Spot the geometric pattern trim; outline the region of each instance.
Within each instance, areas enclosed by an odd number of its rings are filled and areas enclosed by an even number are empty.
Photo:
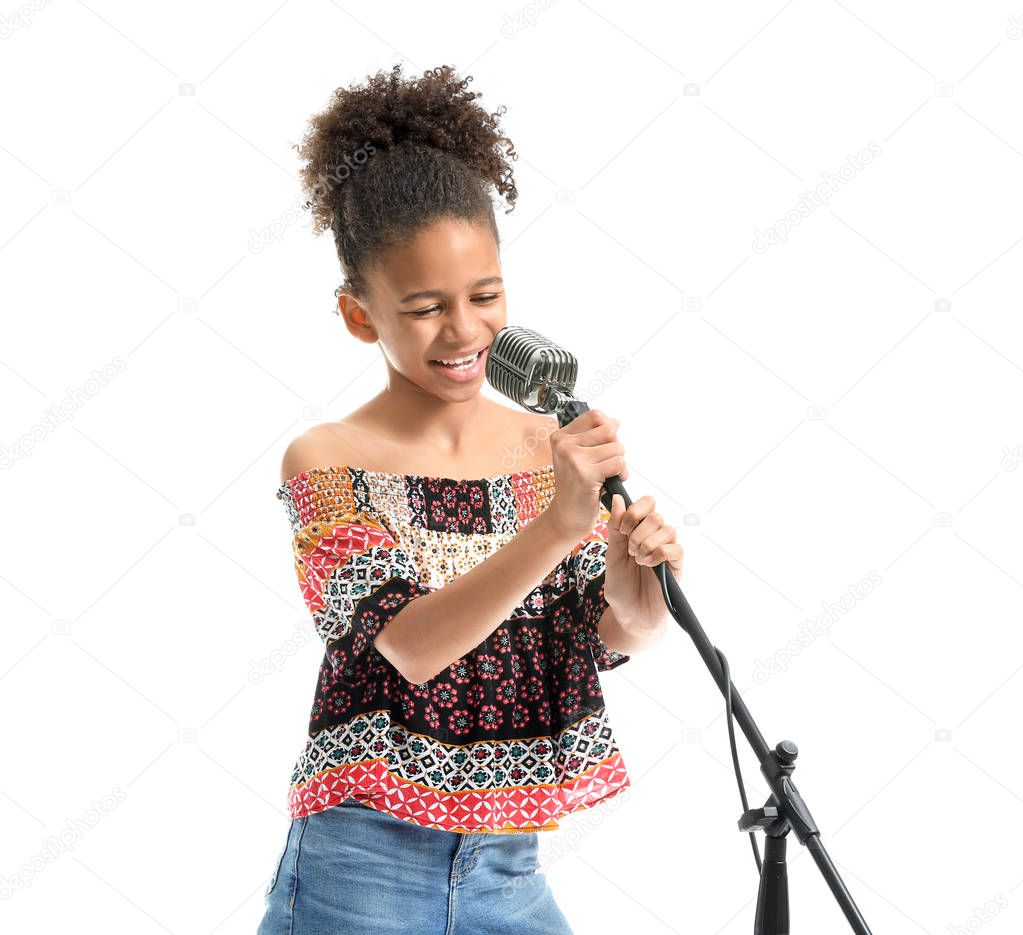
[[[416,736],[391,724],[386,712],[325,732],[308,745],[299,762],[298,770],[313,773],[306,781],[297,777],[289,793],[289,813],[295,818],[320,812],[350,798],[406,821],[443,830],[478,833],[506,833],[557,829],[559,817],[607,799],[631,784],[603,711],[589,716],[557,737],[461,746],[447,746],[428,737]],[[368,757],[369,752],[382,743],[389,749],[383,757]],[[365,758],[351,752],[356,746]]]

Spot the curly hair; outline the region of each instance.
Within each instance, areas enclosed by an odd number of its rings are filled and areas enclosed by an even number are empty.
[[[510,139],[500,132],[497,119],[507,110],[503,105],[491,115],[473,101],[481,94],[465,90],[473,77],[459,78],[450,65],[427,70],[421,78],[403,81],[399,64],[367,78],[366,84],[335,89],[326,109],[312,117],[301,145],[293,145],[305,163],[299,172],[316,236],[331,228],[345,280],[335,292],[347,291],[362,299],[366,296],[365,273],[387,248],[408,241],[419,231],[441,217],[486,224],[500,243],[489,184],[514,208],[517,193],[509,160],[518,159]]]

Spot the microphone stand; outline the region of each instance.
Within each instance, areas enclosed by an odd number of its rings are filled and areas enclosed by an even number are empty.
[[[765,833],[765,856],[760,871],[760,882],[754,928],[755,935],[789,935],[786,835],[793,829],[801,844],[807,847],[855,933],[859,935],[871,935],[869,928],[820,840],[820,833],[792,779],[798,749],[792,741],[782,740],[773,750],[769,748],[742,699],[732,686],[725,656],[712,645],[694,614],[666,562],[650,567],[659,579],[666,604],[672,616],[689,635],[726,699],[730,733],[733,714],[760,762],[760,769],[773,793],[762,808],[745,810],[738,823],[739,830],[750,833],[752,839],[757,828]],[[562,428],[591,407],[554,387],[547,388],[558,400],[555,410]],[[613,494],[621,495],[627,508],[632,502],[619,477],[606,478],[600,500],[609,511]],[[740,778],[740,790],[745,808],[746,802]]]

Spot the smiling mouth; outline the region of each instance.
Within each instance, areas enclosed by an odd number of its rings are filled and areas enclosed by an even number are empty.
[[[450,369],[467,369],[473,366],[478,362],[479,358],[489,347],[489,345],[476,351],[472,356],[467,359],[463,360],[458,364],[451,364],[445,363],[440,359],[431,359],[430,363]]]

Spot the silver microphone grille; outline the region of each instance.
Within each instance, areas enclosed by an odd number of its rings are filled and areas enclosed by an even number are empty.
[[[573,355],[539,333],[520,326],[509,325],[499,331],[491,344],[486,363],[486,378],[494,388],[524,407],[536,412],[549,413],[558,412],[565,401],[572,398],[578,369],[577,360]]]

